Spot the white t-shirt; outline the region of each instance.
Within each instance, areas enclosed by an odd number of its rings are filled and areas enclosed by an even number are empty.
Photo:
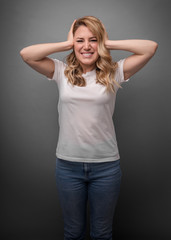
[[[61,159],[70,161],[81,162],[101,162],[114,161],[120,159],[117,143],[113,121],[112,117],[114,112],[116,94],[112,92],[105,92],[106,88],[104,85],[96,84],[96,71],[93,70],[83,75],[87,84],[85,87],[81,87],[68,83],[68,79],[65,77],[64,72],[66,64],[56,59],[52,59],[55,64],[55,70],[52,79],[47,80],[55,80],[57,84],[59,92],[58,108],[59,120],[59,133],[58,142],[56,150],[56,156]],[[115,80],[120,83],[124,82],[123,68],[124,58],[118,62],[118,67],[115,74]],[[118,88],[115,84],[116,93]]]

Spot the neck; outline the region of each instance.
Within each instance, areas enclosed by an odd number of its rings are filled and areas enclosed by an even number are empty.
[[[86,73],[91,71],[95,69],[95,65],[89,66],[83,66],[81,65],[83,70],[83,74],[87,74]]]

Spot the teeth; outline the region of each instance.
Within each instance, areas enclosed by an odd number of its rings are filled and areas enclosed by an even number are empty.
[[[88,56],[92,55],[92,53],[83,53],[84,56]]]

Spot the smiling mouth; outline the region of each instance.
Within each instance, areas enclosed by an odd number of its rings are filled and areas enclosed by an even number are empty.
[[[83,55],[85,57],[91,57],[93,54],[93,52],[84,52],[80,54]]]

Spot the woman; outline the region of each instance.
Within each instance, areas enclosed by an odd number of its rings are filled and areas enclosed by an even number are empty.
[[[112,240],[112,222],[120,188],[121,175],[120,160],[112,117],[114,112],[116,93],[121,84],[126,81],[146,64],[156,52],[157,46],[157,42],[146,40],[109,40],[104,27],[100,20],[91,16],[87,16],[74,21],[70,29],[67,41],[55,43],[40,44],[27,47],[21,50],[20,54],[24,61],[35,70],[44,75],[50,80],[55,80],[58,86],[59,92],[59,99],[58,106],[60,130],[56,152],[56,179],[64,220],[64,240],[80,240],[84,239],[86,230],[86,217],[87,201],[89,201],[90,211],[90,234],[92,239]],[[110,54],[110,50],[122,50],[132,52],[132,55],[117,62],[113,62]],[[73,49],[66,59],[66,64],[56,59],[48,58],[48,55],[58,52],[71,50],[69,49]]]

